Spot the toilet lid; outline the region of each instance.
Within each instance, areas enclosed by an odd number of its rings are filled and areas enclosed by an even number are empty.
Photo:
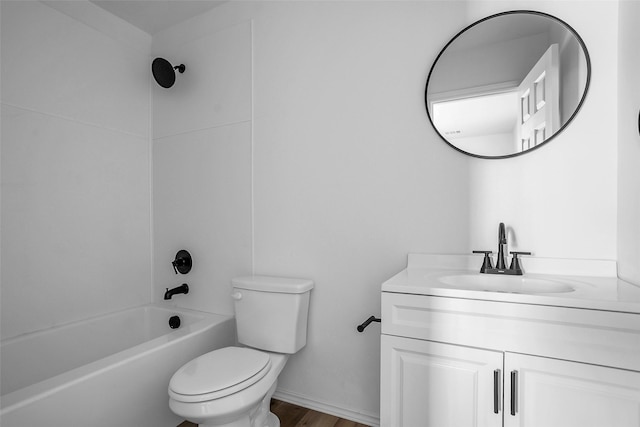
[[[210,394],[216,392],[222,392],[226,389],[234,392],[245,388],[261,379],[268,372],[270,365],[269,354],[252,349],[239,347],[226,347],[203,355],[187,363],[174,374],[170,381],[169,388],[172,392],[181,395],[190,396]],[[234,387],[241,384],[245,387]],[[217,395],[226,393],[214,393]]]

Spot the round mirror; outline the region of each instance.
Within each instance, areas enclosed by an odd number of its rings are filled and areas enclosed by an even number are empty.
[[[532,11],[512,11],[489,16],[469,26],[457,34],[441,51],[429,73],[425,94],[426,109],[430,120],[439,135],[449,144],[463,153],[482,158],[504,158],[519,155],[543,145],[564,129],[577,113],[584,101],[589,84],[591,70],[589,54],[580,36],[565,22],[548,14]]]

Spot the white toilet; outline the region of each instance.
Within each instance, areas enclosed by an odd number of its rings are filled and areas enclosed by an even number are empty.
[[[278,427],[280,423],[277,417],[269,411],[271,397],[276,388],[278,376],[286,363],[290,354],[296,353],[306,344],[309,295],[314,285],[311,280],[257,276],[233,278],[233,297],[235,304],[238,343],[247,347],[227,347],[207,353],[185,364],[172,377],[169,384],[170,408],[177,415],[202,427],[212,426],[221,427]]]

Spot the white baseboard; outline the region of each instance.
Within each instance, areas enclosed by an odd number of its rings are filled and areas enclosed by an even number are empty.
[[[284,390],[278,388],[274,393],[273,398],[303,407],[339,417],[372,427],[379,427],[380,421],[377,415],[356,412],[349,409],[340,407],[308,398],[304,396]]]

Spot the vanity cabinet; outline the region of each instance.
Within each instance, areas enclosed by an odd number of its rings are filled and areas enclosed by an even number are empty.
[[[383,292],[382,301],[381,374],[381,427],[444,427],[448,426],[563,427],[640,426],[640,314],[605,312],[557,307]]]
[[[516,396],[505,395],[506,408],[504,414],[504,427],[523,426],[527,427],[544,426],[582,427],[593,426],[640,427],[640,372],[630,371],[567,361],[510,353],[505,353],[505,381],[507,394],[513,385]],[[516,384],[511,385],[513,371]]]
[[[502,425],[502,414],[501,409],[502,395],[501,376],[498,372],[498,381],[494,382],[494,371],[502,371],[503,353],[394,336],[383,335],[381,343],[381,362],[383,367],[381,382],[381,426],[413,427],[422,426],[477,426],[498,427]]]

